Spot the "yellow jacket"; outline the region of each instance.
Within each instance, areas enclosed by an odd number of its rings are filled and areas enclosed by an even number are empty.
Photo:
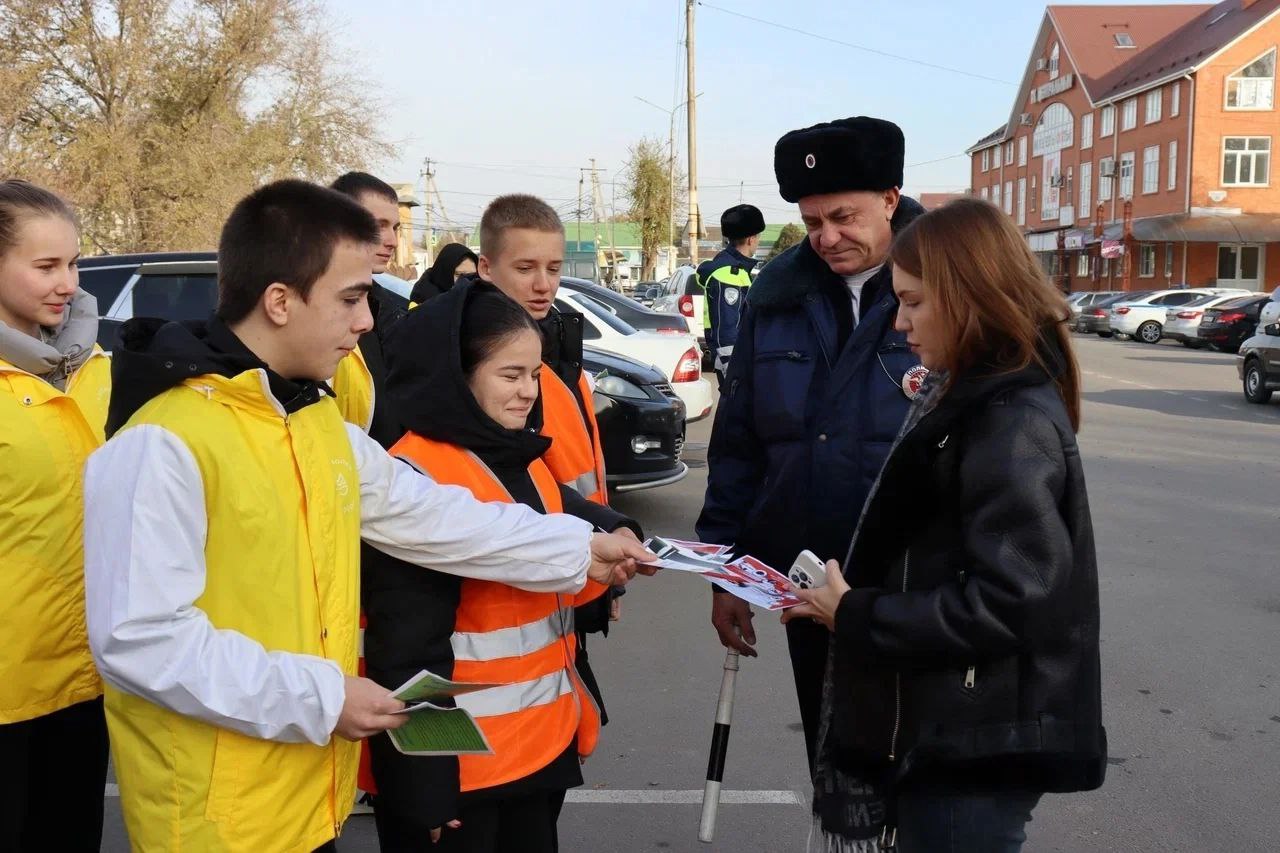
[[[154,424],[175,435],[193,459],[203,486],[207,529],[202,550],[206,568],[204,590],[194,604],[217,630],[238,632],[268,650],[328,659],[348,675],[355,674],[360,526],[360,484],[346,428],[328,398],[286,416],[267,391],[265,373],[250,370],[235,377],[199,376],[153,399],[135,414],[120,434]],[[251,851],[311,851],[335,837],[354,800],[358,744],[333,737],[325,744],[261,739],[167,710],[149,700],[112,688],[109,678],[105,702],[125,820],[134,850]],[[300,740],[298,733],[275,732],[274,737]],[[290,701],[263,695],[254,699],[263,703]],[[294,682],[307,677],[306,669],[299,668]]]
[[[0,359],[0,538],[0,688],[0,725],[39,717],[96,697],[103,691],[88,648],[85,619],[82,485],[85,460],[102,442],[110,389],[110,360],[98,349],[68,381],[66,393]]]
[[[340,413],[345,421],[358,427],[367,434],[372,426],[375,401],[374,380],[361,351],[358,347],[340,361],[332,382],[332,386]]]

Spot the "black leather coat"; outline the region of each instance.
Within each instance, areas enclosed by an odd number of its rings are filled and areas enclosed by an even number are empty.
[[[1079,449],[1065,408],[1048,373],[1034,365],[1017,373],[962,378],[898,440],[868,504],[844,570],[853,589],[843,597],[837,614],[833,689],[832,758],[850,768],[885,768],[896,785],[988,787],[1049,792],[1091,790],[1103,784],[1107,743],[1101,721],[1098,579],[1092,525]]]

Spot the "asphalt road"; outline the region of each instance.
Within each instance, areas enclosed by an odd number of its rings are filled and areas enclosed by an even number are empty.
[[[1231,356],[1168,345],[1153,346],[1078,336],[1085,390],[1085,425],[1081,434],[1097,537],[1102,591],[1104,700],[1112,757],[1106,786],[1098,793],[1045,797],[1029,830],[1028,851],[1266,851],[1280,849],[1280,498],[1280,403],[1257,407],[1244,401]],[[560,823],[564,851],[804,851],[809,827],[807,770],[782,630],[773,615],[757,615],[760,658],[743,661],[724,785],[734,802],[722,806],[716,843],[697,843],[699,798],[724,655],[708,622],[710,592],[699,578],[670,575],[637,580],[624,600],[623,621],[590,648],[612,720],[585,771],[587,786],[571,794]],[[690,477],[676,486],[619,497],[615,503],[654,532],[689,537],[702,500],[710,419],[689,428]],[[343,853],[377,850],[371,817],[351,819],[338,844]],[[107,851],[127,851],[116,799],[108,802]]]

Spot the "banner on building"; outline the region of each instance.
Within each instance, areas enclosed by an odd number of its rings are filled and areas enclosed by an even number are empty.
[[[1101,245],[1101,257],[1109,259],[1122,257],[1124,254],[1124,245],[1123,241],[1104,240]]]

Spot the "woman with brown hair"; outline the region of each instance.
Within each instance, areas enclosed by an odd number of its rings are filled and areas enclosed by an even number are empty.
[[[1092,527],[1076,433],[1080,422],[1080,376],[1067,331],[1067,309],[1009,217],[987,202],[962,199],[921,217],[899,235],[891,252],[894,288],[900,302],[896,325],[930,371],[880,475],[844,564],[827,563],[827,586],[797,593],[807,601],[784,618],[813,617],[833,632],[815,777],[815,821],[829,850],[971,851],[1017,853],[1025,842],[1025,826],[1042,794],[1096,789],[1105,777],[1106,742],[1101,720],[1098,581]]]

